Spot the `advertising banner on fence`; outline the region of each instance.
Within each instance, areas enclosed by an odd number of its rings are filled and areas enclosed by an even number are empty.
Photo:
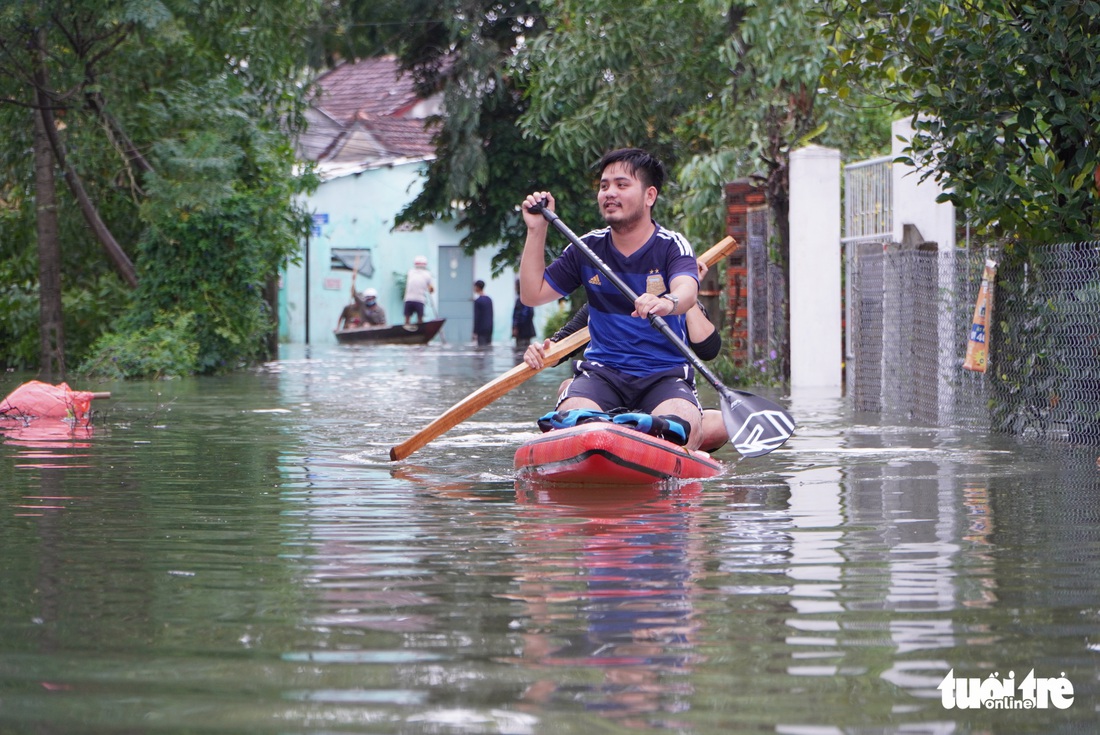
[[[984,266],[982,279],[969,332],[969,336],[965,359],[963,365],[964,369],[977,372],[985,372],[988,360],[988,348],[987,337],[992,323],[993,291],[997,266],[995,261],[987,259]]]

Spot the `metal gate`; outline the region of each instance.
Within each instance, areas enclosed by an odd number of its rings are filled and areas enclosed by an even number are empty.
[[[844,171],[844,233],[841,241],[844,252],[845,286],[844,310],[845,358],[845,379],[846,391],[855,410],[880,412],[882,408],[883,344],[885,273],[884,249],[893,240],[892,157],[887,156],[846,165]]]

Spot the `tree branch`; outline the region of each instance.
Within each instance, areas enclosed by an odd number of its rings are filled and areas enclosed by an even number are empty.
[[[143,174],[150,173],[154,170],[152,166],[125,132],[116,118],[108,112],[105,98],[101,92],[85,92],[85,97],[87,105],[100,119],[106,127],[108,134],[121,149],[128,162]],[[90,83],[90,87],[95,88],[95,80],[94,73],[89,67],[86,72],[86,77]]]
[[[99,216],[94,204],[88,195],[78,174],[67,160],[62,143],[59,138],[52,109],[46,98],[44,70],[40,65],[35,71],[36,83],[36,94],[44,129],[56,162],[63,172],[66,182],[77,201],[85,219],[106,251],[109,258],[125,281],[132,287],[137,287],[137,276],[132,262]]]

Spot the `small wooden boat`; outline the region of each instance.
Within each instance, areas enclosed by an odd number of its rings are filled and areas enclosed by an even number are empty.
[[[572,428],[553,430],[523,444],[515,453],[514,464],[520,478],[558,484],[611,485],[652,485],[670,481],[700,479],[714,476],[722,472],[722,465],[705,453],[692,451],[667,441],[624,426],[605,422],[590,422]]]
[[[363,326],[339,330],[335,332],[337,341],[342,344],[357,344],[362,343],[385,344],[425,344],[435,337],[446,320],[442,318],[418,323],[411,324],[407,327],[401,324],[381,326]]]

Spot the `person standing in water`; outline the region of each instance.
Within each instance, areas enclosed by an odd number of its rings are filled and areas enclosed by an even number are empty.
[[[414,258],[414,267],[407,273],[404,300],[404,309],[405,327],[410,326],[412,316],[416,316],[418,325],[423,323],[425,305],[430,295],[435,292],[432,274],[427,268],[428,262],[427,258],[421,255]]]
[[[473,340],[480,346],[488,346],[492,343],[493,321],[493,304],[491,298],[484,293],[485,284],[483,280],[477,280],[474,285],[473,318]]]

